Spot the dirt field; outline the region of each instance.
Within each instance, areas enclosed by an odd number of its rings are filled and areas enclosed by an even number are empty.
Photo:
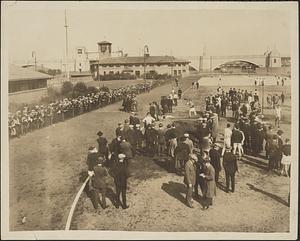
[[[289,209],[287,205],[287,198],[289,190],[289,182],[288,178],[266,173],[265,169],[267,162],[263,159],[255,159],[247,155],[239,164],[240,171],[236,179],[236,192],[228,194],[218,188],[213,208],[202,212],[200,203],[196,202],[195,209],[189,209],[184,203],[185,189],[183,178],[167,171],[165,162],[154,159],[138,157],[133,162],[133,177],[129,180],[128,203],[131,207],[126,210],[116,209],[108,200],[109,208],[95,213],[89,199],[83,194],[79,202],[72,225],[72,229],[147,231],[210,231],[263,232],[289,232]],[[104,134],[110,141],[113,137],[115,128],[118,122],[128,117],[128,113],[118,112],[118,103],[50,127],[30,133],[22,138],[11,140],[10,148],[10,230],[46,230],[63,229],[69,210],[77,191],[80,186],[79,173],[86,170],[86,159],[87,149],[91,144],[95,145],[96,135],[97,130],[104,130]],[[139,95],[140,106],[139,115],[143,117],[150,101],[157,100],[172,89],[170,84],[153,90],[148,94]],[[205,96],[215,91],[216,87],[201,86],[200,90],[187,90],[185,97],[194,99],[198,110],[200,110]],[[282,128],[285,132],[285,136],[290,136],[290,103],[288,99],[283,109],[284,121]],[[182,100],[175,109],[174,119],[187,118],[186,100]],[[182,84],[183,89],[187,89],[197,77],[189,77]],[[268,86],[265,91],[282,91],[277,86]],[[266,117],[271,118],[273,110],[265,109]],[[20,224],[21,216],[27,216],[26,224]],[[219,131],[223,130],[226,120],[222,118]],[[222,170],[221,175],[221,182],[225,185],[224,174]],[[114,192],[114,187],[111,181],[111,188]]]

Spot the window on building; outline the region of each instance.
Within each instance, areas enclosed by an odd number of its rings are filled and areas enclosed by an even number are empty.
[[[274,63],[276,63],[276,59],[274,59]]]
[[[107,46],[103,45],[105,46],[101,46],[101,52],[103,52],[101,53],[106,52],[107,48]]]
[[[103,75],[106,75],[106,71],[105,72],[104,70]]]
[[[185,71],[187,70],[183,70],[183,73],[187,72]]]
[[[181,70],[178,70],[178,75],[181,75]]]
[[[176,77],[177,73],[177,70],[174,70],[174,74]]]
[[[81,63],[79,63],[80,68],[81,67]]]
[[[82,52],[82,49],[78,49],[77,52],[78,54],[82,54],[83,50]]]
[[[140,75],[140,71],[135,71],[135,74],[138,78]]]
[[[109,71],[109,74],[112,75],[115,73],[113,71]]]

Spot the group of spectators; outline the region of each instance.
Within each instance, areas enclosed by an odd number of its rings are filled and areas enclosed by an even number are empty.
[[[89,172],[92,177],[90,184],[91,190],[98,189],[96,193],[101,192],[104,200],[106,184],[100,188],[97,180],[104,180],[108,176],[107,171],[100,172],[99,169],[109,169],[115,181],[117,198],[116,203],[117,208],[121,205],[124,209],[128,208],[126,197],[127,180],[130,176],[132,165],[132,160],[136,155],[154,157],[163,162],[167,162],[169,170],[183,177],[187,188],[186,203],[188,207],[193,208],[194,198],[199,200],[205,210],[213,205],[213,199],[216,194],[216,187],[221,187],[218,179],[223,166],[225,174],[226,185],[225,192],[235,192],[235,175],[238,170],[238,162],[246,152],[257,157],[265,149],[265,158],[269,160],[268,171],[276,169],[283,175],[290,176],[291,150],[290,140],[282,138],[283,131],[279,129],[275,134],[274,128],[270,123],[264,122],[259,103],[259,97],[256,91],[252,92],[244,90],[232,88],[226,93],[222,88],[218,88],[217,93],[206,98],[206,109],[200,112],[200,116],[196,121],[196,131],[186,130],[182,134],[182,127],[175,122],[163,123],[165,119],[165,113],[154,100],[149,106],[149,111],[144,118],[140,119],[136,113],[132,112],[130,117],[123,122],[119,123],[115,131],[115,137],[109,144],[102,132],[98,132],[98,149],[91,146],[87,160]],[[224,131],[223,144],[221,144],[218,129],[220,115],[226,117],[228,109],[232,109],[234,124],[228,123]],[[98,195],[92,201],[95,208],[99,202],[105,209],[105,201],[101,202]],[[92,159],[90,153],[97,153]],[[201,197],[198,191],[199,186],[201,191]],[[120,198],[122,192],[122,203]],[[236,105],[235,109],[232,105]]]
[[[75,98],[67,98],[53,102],[47,105],[37,105],[33,108],[25,107],[21,110],[16,111],[14,114],[10,113],[8,117],[9,137],[12,138],[21,136],[36,129],[39,129],[65,120],[96,109],[121,100],[125,97],[130,96],[134,97],[139,94],[148,91],[150,91],[151,85],[150,83],[140,83],[135,85],[113,89],[108,92],[99,91],[98,93],[93,93]],[[137,103],[134,107],[137,108]]]

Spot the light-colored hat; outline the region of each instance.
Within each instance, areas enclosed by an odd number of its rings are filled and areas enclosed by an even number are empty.
[[[184,137],[188,138],[186,137],[189,137],[189,135],[190,134],[186,133],[185,132]]]
[[[130,128],[133,128],[135,126],[133,125],[129,125]]]
[[[140,127],[140,124],[137,124],[134,126],[139,127]]]
[[[119,159],[123,159],[127,156],[126,155],[122,153],[118,155],[118,156]]]

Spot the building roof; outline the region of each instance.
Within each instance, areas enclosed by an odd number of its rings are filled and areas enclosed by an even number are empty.
[[[91,76],[91,72],[89,71],[84,71],[80,72],[76,71],[71,71],[70,74],[71,77],[80,77],[87,76]]]
[[[47,79],[54,78],[50,75],[46,74],[35,71],[34,71],[11,64],[10,66],[9,64],[9,81],[28,80]]]
[[[107,41],[102,41],[97,43],[99,44],[97,45],[106,44],[111,44],[109,45],[113,44]]]
[[[161,64],[180,63],[190,63],[190,61],[182,59],[179,59],[172,56],[149,56],[144,58],[143,56],[139,56],[135,57],[117,57],[103,58],[105,59],[90,61],[93,63],[103,65],[122,64],[126,65],[127,64],[143,64],[145,60],[146,65],[147,64]]]

